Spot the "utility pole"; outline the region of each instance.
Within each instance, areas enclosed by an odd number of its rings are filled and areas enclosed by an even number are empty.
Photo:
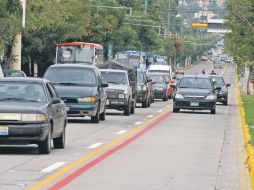
[[[15,37],[15,41],[12,48],[12,55],[13,59],[11,64],[10,67],[11,70],[21,70],[21,56],[22,40],[22,35],[20,31]],[[19,0],[22,7],[22,24],[23,28],[25,28],[25,24],[26,10],[26,0]]]

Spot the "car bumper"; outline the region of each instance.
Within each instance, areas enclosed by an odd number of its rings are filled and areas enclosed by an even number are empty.
[[[197,101],[181,100],[174,100],[173,103],[174,108],[181,109],[199,110],[210,110],[215,109],[216,103],[216,101],[202,100],[204,101]]]
[[[51,124],[49,123],[46,123],[42,124],[19,124],[17,125],[13,124],[9,125],[5,125],[3,126],[8,127],[8,135],[4,136],[1,135],[0,138],[0,144],[36,144],[40,141],[42,141],[47,137],[50,127]]]
[[[165,95],[165,93],[166,92],[162,91],[155,90],[154,93],[154,98],[157,99],[163,99]]]
[[[66,104],[67,112],[67,116],[70,117],[78,117],[91,116],[95,116],[97,112],[98,107],[98,103],[87,103],[83,104],[79,103],[77,104]]]
[[[147,97],[147,91],[139,91],[137,92],[136,101],[138,103],[142,103],[146,101]]]
[[[127,105],[128,107],[128,100],[126,99],[108,99],[106,104],[106,108],[109,109],[124,109]]]
[[[227,94],[218,94],[217,97],[217,102],[222,102],[227,101]]]

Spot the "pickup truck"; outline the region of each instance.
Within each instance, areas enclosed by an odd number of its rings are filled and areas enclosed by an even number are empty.
[[[128,116],[135,113],[136,101],[137,87],[137,83],[136,74],[135,70],[130,67],[129,67],[113,60],[109,62],[99,66],[101,74],[102,80],[102,81],[106,82],[110,85],[109,86],[106,90],[107,98],[106,108],[109,109],[114,109],[125,112],[124,113],[124,115]]]

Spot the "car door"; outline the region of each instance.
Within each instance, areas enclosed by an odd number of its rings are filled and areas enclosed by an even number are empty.
[[[97,75],[98,87],[98,95],[100,99],[100,104],[101,102],[100,107],[100,113],[102,113],[105,109],[107,98],[106,91],[105,91],[106,89],[105,88],[101,86],[102,82],[101,75],[100,76],[100,71],[97,70],[96,75]]]
[[[51,83],[47,83],[46,86],[50,96],[50,105],[51,113],[53,121],[53,137],[58,136],[62,133],[63,125],[64,125],[62,116],[63,114],[63,108],[61,106],[61,101],[56,92],[54,88]]]

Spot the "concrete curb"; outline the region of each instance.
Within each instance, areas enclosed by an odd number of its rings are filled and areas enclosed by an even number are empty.
[[[247,165],[250,178],[251,188],[252,189],[254,189],[254,149],[252,145],[250,143],[251,137],[250,132],[248,126],[246,122],[245,115],[245,111],[243,107],[243,103],[241,98],[239,82],[238,75],[237,78],[237,83],[238,81],[237,88],[238,99],[240,106],[241,123],[242,127],[244,140],[246,153],[247,155],[246,165]]]

